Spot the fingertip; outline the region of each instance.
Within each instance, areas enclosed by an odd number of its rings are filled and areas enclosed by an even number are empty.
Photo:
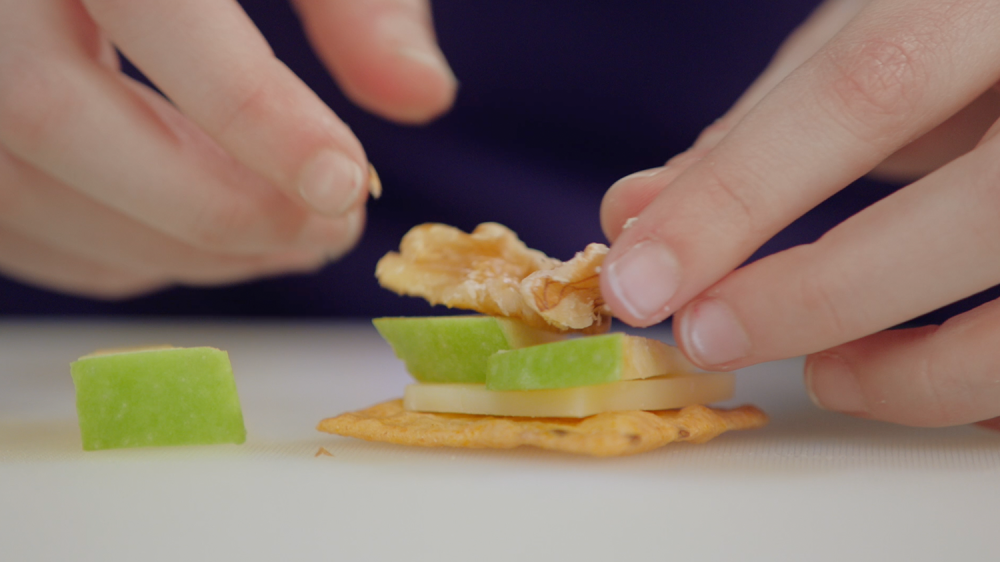
[[[635,218],[643,208],[649,204],[664,187],[666,183],[660,180],[667,168],[657,167],[633,173],[618,180],[610,187],[604,195],[600,211],[601,228],[609,241],[615,241],[621,234],[629,220]]]
[[[444,58],[436,48],[401,46],[364,68],[346,68],[338,73],[339,81],[346,95],[357,105],[388,120],[407,125],[424,125],[438,118],[452,107],[457,96],[458,82]]]
[[[387,91],[388,95],[383,100],[380,89],[373,91],[371,95],[373,106],[378,108],[378,112],[388,118],[401,123],[417,125],[425,124],[439,117],[452,107],[456,99],[459,83],[447,61],[439,49],[400,47],[396,56],[402,59],[397,79],[398,87]]]
[[[686,355],[699,367],[711,370],[729,370],[744,366],[751,355],[753,346],[747,331],[735,312],[726,302],[718,298],[709,297],[696,300],[683,307],[676,317],[675,323],[677,327],[676,334]]]
[[[337,150],[322,149],[303,166],[298,182],[298,192],[307,205],[315,211],[326,216],[337,217],[344,215],[363,202],[368,191],[369,175],[364,173],[362,167],[350,157]]]
[[[663,321],[673,312],[670,302],[680,285],[681,279],[681,267],[679,261],[671,249],[658,240],[647,238],[638,241],[624,250],[613,249],[606,260],[601,272],[602,295],[616,317],[634,327],[647,327]]]
[[[374,16],[371,59],[372,69],[371,73],[358,72],[357,83],[353,85],[359,101],[385,117],[405,124],[425,124],[448,110],[454,102],[458,86],[458,80],[437,43],[429,13],[422,11],[397,9],[376,12]]]
[[[318,2],[311,0],[298,0],[301,15],[312,42],[337,79],[345,94],[358,105],[385,118],[404,124],[424,124],[443,114],[454,104],[459,82],[436,41],[428,7],[422,1],[413,5],[373,2]]]
[[[825,410],[865,417],[869,414],[864,394],[857,374],[842,356],[835,353],[824,352],[809,356],[806,361],[804,375],[806,390],[812,402],[818,407]]]

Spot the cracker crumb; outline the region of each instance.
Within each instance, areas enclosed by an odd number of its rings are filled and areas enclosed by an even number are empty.
[[[382,192],[382,185],[379,177],[374,167],[369,163],[369,185],[368,183],[369,192],[373,199],[380,199]]]
[[[323,447],[319,447],[319,448],[313,457],[327,456],[331,457],[335,456]]]

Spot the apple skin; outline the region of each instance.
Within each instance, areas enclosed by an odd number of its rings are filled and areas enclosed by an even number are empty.
[[[694,368],[676,348],[655,340],[618,333],[586,337],[510,351],[500,352],[489,358],[487,367],[486,388],[490,390],[533,390],[567,388],[606,384],[619,381],[649,378],[655,376],[694,373]]]
[[[214,348],[213,347],[154,349],[85,356],[71,364],[71,374],[76,390],[76,398],[83,448],[87,450],[133,447],[227,443],[242,444],[247,436],[228,353]]]
[[[531,328],[515,320],[485,316],[464,315],[460,316],[418,317],[391,317],[374,319],[373,324],[382,336],[392,347],[397,357],[404,361],[407,370],[417,381],[433,383],[485,383],[487,359],[496,352],[557,341],[565,336]]]

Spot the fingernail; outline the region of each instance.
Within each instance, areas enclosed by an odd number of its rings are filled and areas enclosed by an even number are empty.
[[[809,358],[806,363],[805,370],[805,383],[808,395],[814,404],[818,407],[826,410],[852,414],[863,414],[867,412],[860,384],[856,375],[848,364],[839,355],[831,354],[820,354]]]
[[[398,48],[398,53],[405,58],[427,67],[440,74],[450,81],[458,82],[452,70],[445,61],[441,55],[429,50],[407,46]]]
[[[751,350],[751,342],[744,328],[728,304],[718,299],[705,299],[692,304],[690,309],[681,316],[681,333],[688,351],[698,363],[704,366],[720,366],[748,356]]]
[[[671,250],[661,243],[650,240],[645,240],[636,244],[608,266],[608,281],[610,290],[634,318],[641,321],[655,321],[669,312],[668,303],[678,289],[680,282],[680,264]]]
[[[304,167],[300,177],[299,190],[302,197],[313,209],[322,214],[330,216],[339,216],[355,206],[365,187],[365,176],[359,166],[344,154],[330,150],[323,150],[318,154]]]

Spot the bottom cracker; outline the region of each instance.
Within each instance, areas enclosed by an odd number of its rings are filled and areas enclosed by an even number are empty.
[[[703,443],[726,431],[761,427],[768,422],[767,415],[753,405],[727,410],[694,405],[677,410],[608,412],[580,419],[504,417],[415,412],[404,410],[402,400],[397,399],[382,403],[361,411],[347,413],[323,420],[317,427],[320,431],[367,440],[430,447],[490,448],[507,449],[524,445],[565,452],[598,456],[622,456],[648,451],[676,441]]]

